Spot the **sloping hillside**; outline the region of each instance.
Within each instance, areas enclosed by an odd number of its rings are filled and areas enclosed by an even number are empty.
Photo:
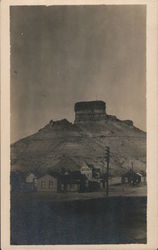
[[[122,121],[113,116],[107,116],[105,123],[89,122],[81,124],[72,124],[65,119],[54,122],[52,121],[36,133],[21,140],[11,145],[11,166],[12,170],[18,170],[28,172],[47,173],[50,169],[53,171],[60,171],[63,167],[67,169],[74,170],[81,169],[79,168],[85,164],[104,169],[106,165],[105,160],[105,146],[110,146],[111,155],[110,162],[111,171],[113,175],[119,175],[131,166],[131,162],[133,162],[134,169],[145,172],[146,166],[146,133],[135,127],[131,121]]]

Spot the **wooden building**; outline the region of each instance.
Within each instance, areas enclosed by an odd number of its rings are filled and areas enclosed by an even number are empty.
[[[127,183],[131,184],[135,185],[133,184],[137,184],[141,183],[142,175],[140,173],[136,173],[133,169],[130,169],[130,170],[121,176],[121,180],[122,184]]]
[[[84,192],[86,189],[87,178],[84,174],[83,176],[80,171],[74,171],[68,174],[60,175],[59,182],[59,191],[64,192]]]
[[[47,174],[37,179],[37,183],[36,190],[39,191],[46,191],[57,192],[58,188],[58,181],[56,177],[55,177]]]

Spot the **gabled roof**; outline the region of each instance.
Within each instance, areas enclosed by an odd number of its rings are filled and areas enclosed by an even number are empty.
[[[38,180],[44,178],[50,178],[54,179],[55,177],[51,175],[47,174],[43,175],[42,176],[38,178]]]

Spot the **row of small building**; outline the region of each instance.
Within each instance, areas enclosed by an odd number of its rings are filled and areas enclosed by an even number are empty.
[[[38,191],[45,192],[43,191],[49,192],[47,191],[56,192],[84,192],[97,191],[103,188],[105,188],[105,175],[101,174],[99,169],[92,169],[86,166],[87,167],[82,167],[80,171],[64,171],[60,173],[52,173],[41,175],[33,173],[22,173],[18,171],[14,172],[11,173],[11,190],[14,191],[32,192],[35,191],[40,192]]]

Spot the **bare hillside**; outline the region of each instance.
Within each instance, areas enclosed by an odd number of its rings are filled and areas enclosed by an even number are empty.
[[[49,170],[54,171],[61,171],[62,167],[72,170],[76,170],[85,164],[93,167],[105,169],[105,146],[110,146],[111,155],[110,160],[111,173],[114,175],[119,175],[125,171],[130,167],[132,161],[135,170],[145,172],[146,168],[146,133],[135,127],[131,121],[122,121],[113,116],[108,116],[105,123],[90,122],[79,124],[72,124],[65,119],[58,121],[52,121],[36,133],[21,140],[11,145],[11,167],[13,171],[16,170],[27,172],[47,173]]]

